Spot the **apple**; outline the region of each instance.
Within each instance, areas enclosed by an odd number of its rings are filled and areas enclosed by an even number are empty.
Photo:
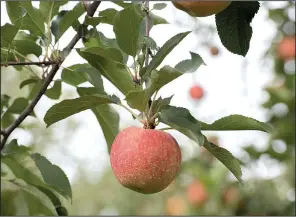
[[[203,205],[208,199],[208,194],[205,187],[202,182],[198,181],[193,181],[187,188],[187,197],[188,201],[190,204],[198,207]]]
[[[219,53],[219,51],[217,47],[216,46],[212,46],[210,49],[210,52],[212,56],[217,56]]]
[[[226,189],[223,194],[223,200],[225,204],[227,204],[232,205],[237,203],[239,199],[240,193],[238,189],[234,187],[230,187]]]
[[[172,215],[176,216],[185,215],[186,209],[186,204],[185,200],[181,197],[177,196],[172,196],[167,200],[166,209],[166,214],[168,215]]]
[[[115,176],[121,185],[134,191],[145,194],[150,194],[159,192],[166,188],[175,178],[179,170],[181,162],[181,153],[179,145],[171,135],[161,130],[147,129],[136,127],[128,127],[120,132],[116,137],[112,145],[110,155],[111,166]]]
[[[181,10],[184,11],[190,15],[194,17],[204,17],[213,15],[218,13],[222,11],[228,7],[230,5],[231,1],[201,1],[198,0],[194,1],[172,1],[172,3],[176,8]]]
[[[295,42],[296,38],[291,36],[285,36],[278,45],[277,49],[277,53],[278,57],[284,60],[290,60],[294,58],[295,60]]]
[[[189,91],[190,95],[193,99],[201,99],[203,97],[204,93],[203,88],[198,85],[195,85],[191,87]]]

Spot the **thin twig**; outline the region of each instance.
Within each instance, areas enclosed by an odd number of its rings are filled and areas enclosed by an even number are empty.
[[[55,60],[52,61],[44,61],[38,62],[40,61],[34,62],[1,62],[1,67],[4,66],[6,67],[16,65],[24,65],[22,66],[30,65],[34,65],[43,66],[41,67],[51,65],[58,64],[59,61]]]
[[[5,130],[2,130],[0,131],[1,135],[5,136],[7,133],[6,134]]]
[[[5,132],[1,141],[1,150],[3,149],[7,140],[10,135],[24,120],[33,110],[38,102],[45,92],[46,92],[47,88],[53,79],[58,70],[59,70],[60,66],[82,36],[78,33],[77,33],[63,51],[64,55],[65,56],[59,60],[61,61],[57,64],[53,65],[48,75],[45,79],[43,84],[40,90],[35,97],[27,107],[13,123],[6,129],[2,132]],[[94,1],[90,6],[87,15],[92,17],[97,9],[101,2],[102,1]]]

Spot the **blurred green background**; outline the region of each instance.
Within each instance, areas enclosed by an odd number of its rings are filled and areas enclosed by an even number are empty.
[[[111,170],[106,148],[99,127],[92,129],[90,122],[96,122],[94,116],[81,114],[75,118],[69,118],[47,129],[42,121],[42,114],[55,102],[48,99],[41,100],[35,111],[38,119],[29,118],[12,134],[11,138],[18,138],[21,144],[31,147],[33,151],[42,153],[54,163],[64,169],[70,180],[73,192],[73,202],[69,209],[70,215],[295,215],[295,2],[262,2],[259,14],[261,20],[266,21],[261,24],[262,31],[269,31],[270,35],[260,40],[266,45],[263,50],[257,51],[263,54],[250,69],[246,70],[248,62],[252,62],[252,56],[247,56],[241,65],[241,71],[236,72],[242,77],[234,78],[229,78],[229,83],[223,85],[229,86],[234,82],[239,82],[244,91],[238,94],[244,97],[248,94],[252,97],[263,91],[263,97],[255,102],[263,116],[274,128],[274,134],[254,136],[254,138],[264,138],[259,141],[255,140],[251,143],[245,144],[244,138],[239,138],[240,134],[227,134],[236,138],[237,142],[244,144],[236,148],[233,154],[242,162],[244,186],[239,185],[228,171],[226,167],[212,157],[205,149],[196,147],[191,141],[177,138],[182,148],[183,161],[181,170],[175,181],[162,192],[151,195],[143,195],[124,188],[117,182]],[[171,14],[171,26],[193,29],[196,39],[196,50],[211,64],[212,59],[220,59],[219,64],[223,64],[223,58],[234,58],[234,55],[228,53],[218,40],[213,18],[209,19],[194,19],[181,12]],[[26,197],[10,186],[1,185],[1,215],[14,215],[27,213],[31,202],[26,203]],[[18,90],[19,83],[26,78],[31,71],[27,69],[21,71],[17,71],[10,68],[1,68],[1,92],[14,98],[28,95],[29,89]],[[191,112],[196,115],[196,111],[200,112],[199,107],[215,107],[219,115],[224,113],[220,111],[219,94],[215,98],[203,99],[202,104],[185,99],[191,103]],[[248,79],[248,71],[253,70],[260,74],[263,67],[267,74],[267,81],[264,89],[253,89],[253,84],[259,81]],[[215,134],[208,134],[210,139],[217,140],[219,145],[227,148],[236,144],[226,144],[227,139],[220,138],[223,133]],[[131,117],[121,114],[121,128],[134,124]],[[69,87],[63,86],[63,99],[75,96],[74,90]],[[212,47],[218,47],[219,55],[211,54]],[[32,67],[32,71],[38,74],[40,70],[36,67]],[[180,86],[179,90],[186,94],[188,90]],[[294,47],[294,58],[286,57],[289,53],[293,52]],[[5,8],[1,6],[1,18],[5,13]],[[202,78],[197,81],[208,88]],[[96,130],[99,135],[100,139],[90,137],[96,134]],[[168,15],[170,10],[176,12],[173,7],[166,9]],[[158,43],[157,33],[153,36]],[[211,87],[206,94],[211,95]],[[211,75],[214,80],[216,72]],[[93,146],[86,145],[91,141]],[[89,130],[95,133],[87,134]],[[83,117],[86,121],[82,122]]]

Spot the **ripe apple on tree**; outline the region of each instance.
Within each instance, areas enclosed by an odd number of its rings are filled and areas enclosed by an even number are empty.
[[[166,209],[166,214],[168,215],[172,215],[176,216],[185,215],[187,206],[185,201],[182,197],[178,196],[172,196],[167,200]]]
[[[110,154],[111,166],[116,177],[121,185],[135,191],[146,194],[150,194],[159,192],[166,188],[174,179],[178,173],[181,161],[181,153],[179,145],[171,135],[161,130],[147,129],[136,127],[128,127],[119,133],[113,142]]]
[[[295,52],[296,46],[295,42],[296,38],[291,36],[287,36],[283,38],[278,45],[277,50],[277,56],[286,61],[294,58],[295,60]]]
[[[190,15],[194,17],[204,17],[213,15],[218,13],[222,11],[228,7],[230,5],[231,1],[200,1],[196,0],[198,1],[172,1],[173,4],[176,8],[184,11]]]

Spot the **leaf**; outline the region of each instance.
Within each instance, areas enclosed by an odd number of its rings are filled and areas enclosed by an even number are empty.
[[[61,168],[56,165],[53,164],[47,159],[43,156],[38,153],[36,153],[31,155],[31,156],[42,175],[44,181],[48,184],[56,187],[62,191],[64,192],[64,196],[69,197],[72,199],[72,192],[70,183],[66,175]]]
[[[233,1],[226,9],[219,13],[215,15],[217,31],[221,41],[225,48],[226,48],[231,52],[239,55],[246,56],[249,49],[250,42],[252,35],[252,28],[250,25],[251,22],[256,13],[258,12],[260,5],[258,1],[254,1],[244,2]]]
[[[18,140],[15,139],[11,140],[9,144],[5,145],[1,152],[1,154],[5,156],[6,155],[20,153],[26,152],[27,154],[30,150],[31,149],[27,147],[22,145],[18,145],[17,141]]]
[[[147,48],[151,48],[151,49],[155,50],[157,49],[157,45],[155,41],[150,37],[144,36],[142,39],[142,40],[141,44],[145,45]]]
[[[29,17],[32,22],[37,28],[40,34],[44,34],[45,28],[43,19],[41,19],[39,18],[43,16],[42,15],[40,11],[32,6],[32,2],[28,1],[19,1],[19,3],[27,12],[28,17]]]
[[[99,105],[110,103],[118,103],[119,99],[114,96],[96,94],[96,95],[85,96],[73,99],[65,100],[52,106],[46,113],[44,120],[48,127],[51,125],[72,115],[88,109],[91,109]]]
[[[135,6],[128,7],[122,10],[117,13],[114,19],[113,30],[116,36],[116,39],[119,46],[121,50],[130,55],[134,57],[136,56],[138,50],[139,38],[139,32],[141,23],[144,16],[141,12],[138,5],[133,5]]]
[[[174,68],[180,71],[185,73],[190,72],[194,72],[203,64],[205,64],[203,60],[200,55],[190,51],[191,59],[184,60],[178,63]]]
[[[129,72],[127,68],[124,64],[115,61],[102,56],[101,51],[97,48],[98,53],[96,53],[92,49],[90,53],[88,49],[84,50],[77,50],[77,51],[80,56],[88,61],[90,65],[99,70],[99,72],[119,89],[122,93],[126,95],[129,91],[134,90],[138,90],[141,88],[138,86],[136,87],[132,80],[132,79]]]
[[[31,100],[35,97],[40,90],[42,86],[43,83],[42,80],[38,80],[34,85],[31,90],[28,98]]]
[[[55,40],[58,41],[61,36],[65,33],[67,29],[71,27],[74,21],[79,19],[78,18],[85,12],[85,10],[82,4],[79,2],[72,10],[66,11],[62,11],[58,14],[57,18],[53,21],[52,22],[52,26],[51,28],[53,33],[55,37]]]
[[[25,110],[29,103],[28,99],[21,97],[16,99],[15,99],[11,106],[8,108],[7,112],[9,112],[15,114],[19,114],[23,112]]]
[[[222,163],[228,168],[239,181],[242,185],[243,183],[243,182],[241,178],[242,177],[242,173],[239,161],[227,150],[214,144],[207,141],[205,137],[205,141],[204,147],[210,152]]]
[[[5,94],[1,94],[1,114],[2,116],[3,108],[6,107],[7,109],[9,101],[10,98],[11,97]]]
[[[38,80],[38,77],[33,77],[22,81],[19,86],[19,87],[21,90],[24,86],[38,82],[39,78]]]
[[[85,82],[88,81],[88,76],[86,71],[91,67],[87,64],[76,64],[69,67],[63,69],[61,76],[61,79],[66,83],[71,85],[76,86]]]
[[[204,137],[201,132],[200,123],[192,116],[188,110],[189,109],[182,108],[180,107],[168,106],[168,108],[162,111],[158,114],[159,120],[159,122],[161,122],[173,128],[182,133],[194,141],[200,146],[204,145]]]
[[[87,32],[87,33],[83,42],[85,47],[91,48],[92,47],[99,47],[105,49],[105,50],[109,48],[115,48],[121,52],[123,59],[123,63],[126,64],[128,59],[128,55],[122,51],[120,49],[117,43],[116,39],[113,39],[105,37],[104,34],[98,31],[94,28]]]
[[[38,200],[35,200],[40,202],[41,203],[37,205],[42,205],[46,210],[45,215],[57,215],[57,213],[51,201],[47,196],[47,195],[42,192],[37,188],[27,183],[20,179],[16,179],[12,180],[9,180],[10,183],[12,183],[17,186],[26,193]]]
[[[69,2],[67,1],[40,1],[39,8],[44,19],[44,22],[48,23],[47,22],[52,20],[52,18],[58,14],[60,6],[64,5]]]
[[[148,65],[149,66],[142,68],[144,69],[140,71],[140,75],[145,77],[149,77],[152,70],[157,68],[165,58],[173,49],[176,46],[192,31],[188,31],[186,32],[180,33],[174,36],[167,41],[159,50]]]
[[[34,41],[28,40],[15,40],[13,43],[13,48],[14,46],[16,51],[17,49],[17,51],[25,56],[29,54],[33,54],[37,57],[38,57],[42,54],[42,50],[40,46],[35,43]]]
[[[232,114],[234,115],[227,116],[215,121],[211,124],[208,124],[200,122],[201,124],[201,129],[207,131],[225,131],[244,130],[257,130],[269,133],[272,132],[272,127],[269,125],[265,123],[261,122],[249,117],[247,117],[240,115]]]
[[[61,81],[60,80],[56,80],[54,83],[53,87],[46,90],[45,95],[51,99],[59,99],[60,95],[61,95],[62,91]]]
[[[26,12],[26,10],[20,5],[18,1],[6,1],[6,7],[7,13],[12,24],[14,24],[21,18],[25,16]],[[0,33],[3,34],[3,32]]]
[[[153,5],[153,9],[157,10],[161,10],[165,8],[167,5],[166,3],[156,3]]]
[[[102,23],[103,18],[101,17],[90,17],[86,16],[85,19],[84,23],[85,25],[89,25],[95,27],[101,23]]]
[[[1,26],[1,47],[9,47],[13,41],[17,34],[20,28],[22,21],[23,20],[18,20],[15,25],[12,25],[8,23],[4,24],[6,25]]]
[[[117,111],[109,105],[100,105],[92,109],[92,111],[96,117],[100,125],[107,143],[108,149],[109,154],[110,152],[113,141],[119,132],[119,115]],[[78,92],[80,96],[84,96],[90,94],[87,92],[92,91],[91,88],[77,88],[77,92]]]
[[[160,97],[156,100],[155,101],[153,104],[152,111],[153,114],[160,112],[163,110],[165,110],[170,103],[171,99],[172,99],[173,95],[172,96],[165,98]]]
[[[10,126],[13,122],[15,119],[12,113],[6,111],[1,118],[1,124],[2,128],[6,128]]]
[[[102,23],[104,23],[108,24],[113,25],[114,19],[116,15],[119,12],[116,9],[112,8],[108,8],[104,10],[99,12],[99,15]]]
[[[161,17],[154,14],[155,13],[150,13],[150,17],[152,18],[153,25],[165,24],[169,24],[165,19]]]

